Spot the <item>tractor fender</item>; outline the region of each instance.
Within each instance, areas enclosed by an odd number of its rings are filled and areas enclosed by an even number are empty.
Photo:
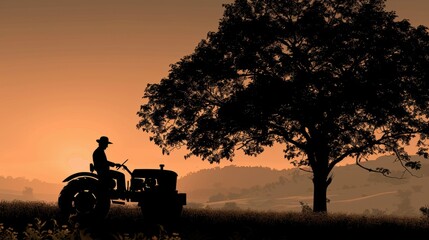
[[[68,182],[75,179],[86,178],[94,179],[95,180],[99,180],[99,179],[98,175],[90,172],[79,172],[74,174],[73,174],[68,177],[62,181],[64,182]]]

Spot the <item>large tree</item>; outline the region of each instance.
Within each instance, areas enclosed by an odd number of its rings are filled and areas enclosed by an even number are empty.
[[[199,43],[194,52],[172,65],[168,77],[161,80],[159,84],[149,84],[144,93],[147,102],[142,105],[138,114],[140,118],[137,128],[150,133],[151,139],[166,153],[175,148],[186,146],[188,153],[185,158],[193,155],[212,162],[234,159],[234,151],[242,150],[247,155],[259,155],[265,148],[277,143],[284,145],[284,156],[296,166],[312,171],[314,189],[313,212],[327,212],[327,189],[332,180],[332,170],[339,163],[348,158],[354,158],[358,164],[376,154],[394,154],[405,169],[421,167],[419,162],[413,162],[404,147],[415,142],[418,154],[427,157],[426,140],[428,131],[429,97],[428,91],[429,49],[429,36],[426,26],[413,27],[408,20],[398,20],[395,12],[385,10],[385,0],[237,0],[233,3],[224,5],[225,10],[217,32],[211,32]],[[379,168],[373,170],[385,174],[389,173],[388,169]]]

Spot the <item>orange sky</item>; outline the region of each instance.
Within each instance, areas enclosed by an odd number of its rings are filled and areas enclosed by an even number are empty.
[[[176,170],[180,177],[199,169],[233,164],[247,166],[263,166],[281,169],[290,167],[283,157],[280,146],[270,149],[256,158],[238,154],[234,162],[212,165],[197,158],[183,160],[184,151],[173,152],[170,156],[162,155],[160,149],[149,140],[149,135],[136,129],[138,118],[136,114],[141,104],[145,87],[149,83],[157,83],[168,74],[169,66],[192,52],[199,41],[206,37],[207,32],[216,30],[223,11],[222,4],[233,0],[90,0],[37,0],[1,0],[0,5],[0,154],[0,176],[35,178],[50,182],[60,182],[67,176],[78,171],[87,171],[93,150],[97,147],[96,139],[103,135],[108,136],[114,144],[105,151],[110,161],[119,162],[129,158],[129,168],[157,168],[160,163],[166,164],[166,168]],[[395,10],[401,18],[410,19],[413,25],[429,25],[429,0],[388,0],[388,9]]]

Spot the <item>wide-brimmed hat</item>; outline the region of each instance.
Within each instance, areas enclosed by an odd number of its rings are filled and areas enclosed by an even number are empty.
[[[100,138],[96,140],[98,143],[112,144],[113,143],[109,141],[108,137],[104,136],[101,136]]]

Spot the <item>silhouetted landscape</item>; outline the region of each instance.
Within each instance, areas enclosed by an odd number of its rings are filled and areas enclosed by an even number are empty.
[[[419,238],[428,234],[429,232],[427,215],[423,217],[373,216],[349,214],[320,214],[304,210],[298,213],[288,212],[263,212],[247,210],[201,209],[184,209],[180,221],[174,226],[148,224],[142,220],[140,211],[137,207],[129,206],[113,206],[105,219],[93,223],[89,225],[76,218],[64,219],[55,205],[38,202],[33,202],[11,201],[13,202],[0,202],[0,239],[5,240],[28,239],[99,239],[108,240],[127,239],[140,240],[155,239],[164,240],[235,239],[264,240],[275,239],[287,239],[298,236],[307,236],[306,233],[323,234],[334,239],[346,236],[361,237],[369,236],[374,237],[385,237],[392,234],[396,237]]]
[[[260,211],[301,211],[303,205],[312,206],[312,190],[311,173],[305,172],[298,169],[276,170],[264,167],[249,167],[227,166],[229,167],[201,170],[179,178],[178,183],[178,189],[182,192],[186,192],[188,197],[186,208],[243,209],[248,209]],[[377,173],[371,173],[353,164],[336,168],[333,175],[334,180],[328,190],[328,212],[367,214],[380,215],[421,216],[419,208],[429,205],[429,198],[427,197],[429,177],[429,163],[424,159],[413,156],[414,160],[421,160],[422,169],[411,172],[416,176],[412,176],[408,173],[403,174],[403,170],[399,165],[394,163],[394,157],[381,157],[376,160],[366,162],[364,166],[371,167],[383,166],[391,169],[390,178]],[[0,177],[0,200],[18,200],[56,202],[60,189],[64,186],[60,183],[49,183],[38,180],[29,180],[22,178]]]
[[[214,1],[200,5],[202,1],[150,3],[143,1],[130,1],[123,3],[60,3],[50,0],[40,5],[10,1],[5,4],[0,27],[6,31],[2,41],[5,63],[2,109],[6,113],[1,122],[5,152],[2,157],[12,168],[3,168],[0,178],[0,240],[63,239],[141,240],[222,239],[286,239],[318,235],[331,238],[394,237],[420,238],[429,234],[429,93],[429,27],[416,24],[419,7],[407,11],[414,19],[400,17],[393,8],[404,9],[414,4],[387,4],[388,0],[275,1]],[[146,167],[177,150],[186,159],[195,157],[199,162],[188,165],[178,159],[165,170],[163,162],[157,169],[136,168],[132,171],[124,164],[130,159],[142,158]],[[95,134],[98,147],[93,151],[89,172],[75,172],[62,182],[45,182],[40,179],[54,179],[81,166],[90,153],[87,149],[94,141],[86,141]],[[265,157],[272,161],[261,167],[244,167],[241,156],[258,157],[280,145],[282,157]],[[211,164],[234,161],[236,165],[201,170],[201,160]],[[283,159],[292,169],[271,169]],[[112,142],[107,136],[114,138],[115,148],[111,155],[104,152]],[[181,177],[177,172],[197,170]],[[355,164],[344,165],[354,158]]]

